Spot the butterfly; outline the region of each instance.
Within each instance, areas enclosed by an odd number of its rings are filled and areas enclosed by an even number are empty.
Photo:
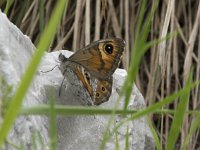
[[[105,39],[93,42],[82,49],[76,52],[68,58],[63,55],[62,53],[59,55],[60,67],[59,67],[64,77],[66,77],[71,84],[76,86],[81,92],[82,96],[85,95],[87,103],[90,105],[99,105],[104,102],[108,101],[110,96],[112,92],[113,74],[120,62],[121,57],[125,48],[125,41],[119,38],[108,38],[110,39]]]

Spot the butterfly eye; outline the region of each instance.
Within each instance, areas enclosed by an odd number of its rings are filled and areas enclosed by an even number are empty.
[[[105,91],[105,87],[100,88],[103,90],[101,91]]]
[[[108,54],[112,54],[113,52],[113,45],[109,44],[106,44],[105,46],[105,50]]]
[[[100,95],[99,93],[96,93],[96,94],[97,99]]]

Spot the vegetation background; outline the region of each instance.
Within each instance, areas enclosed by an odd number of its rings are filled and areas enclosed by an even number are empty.
[[[136,78],[135,82],[145,98],[147,105],[151,106],[185,86],[192,67],[193,71],[192,81],[200,80],[200,1],[196,0],[164,0],[159,2],[158,6],[151,21],[150,32],[148,32],[147,41],[151,41],[164,38],[170,33],[176,31],[177,34],[149,48],[142,58]],[[53,51],[63,49],[75,51],[83,47],[93,41],[109,37],[122,37],[126,42],[126,51],[123,57],[121,67],[127,70],[132,59],[131,55],[135,42],[134,36],[136,31],[136,25],[140,17],[139,12],[139,7],[142,0],[69,0],[68,4],[64,12],[55,36],[48,51]],[[0,2],[0,8],[7,13],[9,19],[22,30],[23,33],[29,36],[34,44],[37,45],[42,32],[49,21],[56,1],[52,0],[20,0],[10,1],[2,0]],[[193,119],[197,117],[191,113],[193,111],[199,111],[200,105],[200,86],[198,85],[190,91],[189,97],[189,101],[186,106],[186,114],[183,121],[176,144],[176,149],[180,149],[188,135],[193,124]],[[174,117],[172,113],[156,114],[151,116],[162,145],[166,145],[171,125]],[[200,149],[200,142],[199,123],[198,126],[190,137],[186,148],[191,150],[194,149]],[[154,1],[150,0],[146,5],[142,21],[144,22],[150,11]],[[173,102],[162,109],[171,110],[176,110],[178,106],[178,101]],[[141,34],[144,30],[140,30]]]

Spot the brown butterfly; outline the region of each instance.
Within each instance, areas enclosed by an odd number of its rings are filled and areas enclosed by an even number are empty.
[[[83,85],[80,87],[83,91],[88,93],[90,99],[88,103],[91,104],[98,105],[108,100],[112,92],[112,82],[113,78],[112,76],[114,72],[118,66],[120,61],[120,59],[125,48],[125,41],[119,38],[111,38],[109,39],[99,40],[88,45],[84,48],[76,52],[71,56],[67,58],[62,54],[59,55],[60,65],[60,69],[62,73],[68,80],[72,85],[75,80],[80,80],[81,85],[77,85],[75,86],[79,86]]]

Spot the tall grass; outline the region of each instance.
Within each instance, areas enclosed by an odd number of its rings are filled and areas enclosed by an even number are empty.
[[[5,113],[5,115],[3,121],[0,127],[0,144],[2,144],[6,137],[12,125],[20,110],[21,105],[30,84],[33,78],[39,64],[44,52],[46,51],[50,44],[56,32],[56,30],[63,12],[63,9],[64,11],[66,1],[65,0],[61,0],[57,5],[50,21],[46,29],[41,37],[41,39],[34,54],[21,81],[19,86],[16,91]]]

